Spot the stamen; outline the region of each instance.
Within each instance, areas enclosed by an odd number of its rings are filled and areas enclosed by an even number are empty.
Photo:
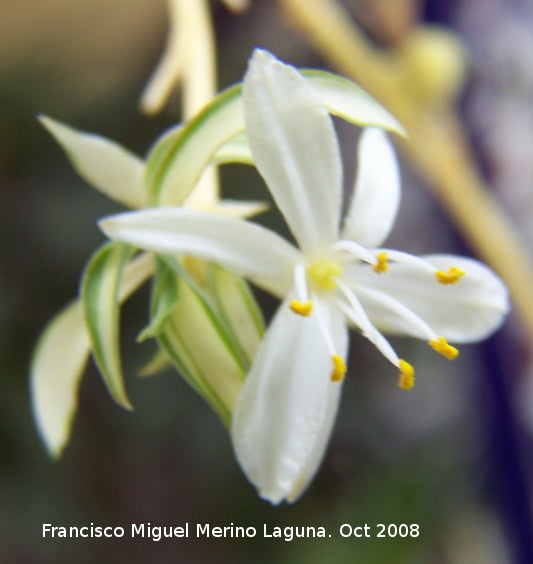
[[[466,274],[466,272],[457,267],[453,266],[448,269],[448,272],[441,271],[439,270],[435,271],[435,275],[439,283],[445,285],[458,283],[461,278]]]
[[[331,373],[331,382],[341,382],[344,378],[347,368],[345,362],[338,354],[332,355],[332,359],[334,367]]]
[[[406,306],[396,299],[382,291],[352,283],[347,285],[360,296],[365,297],[373,302],[379,307],[383,307],[389,310],[394,314],[404,320],[407,324],[412,326],[410,334],[428,340],[436,340],[438,337],[428,324],[416,314]],[[413,333],[412,329],[416,330]]]
[[[430,340],[428,344],[432,347],[435,351],[444,356],[449,360],[454,360],[459,354],[459,350],[453,346],[449,345],[444,337],[438,337],[438,340]]]
[[[337,302],[338,306],[346,315],[361,331],[364,336],[369,339],[388,360],[397,367],[398,363],[398,357],[388,341],[372,323],[369,318],[356,295],[343,281],[338,280],[339,287],[346,300],[340,299]]]
[[[307,317],[311,314],[313,307],[313,302],[310,300],[303,302],[296,300],[292,300],[290,303],[290,309],[295,313],[302,316]]]
[[[431,274],[435,272],[435,267],[426,260],[411,254],[395,250],[387,249],[382,249],[378,251],[378,258],[381,253],[386,252],[388,261],[413,267]]]
[[[340,240],[333,244],[331,248],[332,252],[343,251],[350,253],[355,259],[371,264],[375,264],[375,258],[372,252],[352,241],[346,240]]]
[[[382,251],[377,254],[377,263],[373,265],[373,269],[375,273],[382,274],[388,272],[388,256],[386,251]]]
[[[409,390],[413,388],[415,383],[415,378],[414,376],[415,372],[413,366],[408,363],[402,359],[400,359],[398,365],[400,372],[398,384],[399,387],[405,390]]]
[[[306,273],[304,264],[297,264],[294,269],[294,282],[296,294],[297,297],[300,302],[304,302],[308,301],[308,291]]]

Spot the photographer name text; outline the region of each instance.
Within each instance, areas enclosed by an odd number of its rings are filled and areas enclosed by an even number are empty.
[[[156,526],[149,523],[133,524],[127,527],[117,526],[100,526],[92,523],[86,526],[56,526],[46,522],[42,526],[42,538],[64,539],[69,538],[122,538],[128,535],[132,538],[145,538],[157,542],[166,538],[253,538],[261,534],[263,538],[282,539],[286,541],[291,541],[298,538],[331,538],[333,534],[327,532],[325,527],[319,526],[289,526],[281,527],[264,524],[262,528],[251,526],[237,526],[232,523],[226,526],[215,526],[205,523],[192,524],[186,523],[180,526]],[[420,536],[420,528],[418,524],[385,524],[379,523],[372,525],[354,525],[346,523],[339,526],[335,532],[335,536],[346,538],[414,538]]]

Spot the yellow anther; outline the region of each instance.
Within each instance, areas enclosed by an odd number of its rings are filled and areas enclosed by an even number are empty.
[[[290,303],[290,309],[295,313],[302,316],[306,317],[310,315],[312,311],[313,307],[313,302],[310,300],[303,302],[296,300],[292,300]]]
[[[436,340],[429,341],[429,344],[435,351],[444,356],[449,360],[454,360],[459,354],[459,350],[453,346],[449,345],[444,337],[440,337]]]
[[[332,359],[334,367],[331,373],[331,382],[341,382],[344,378],[347,368],[345,362],[338,354],[332,355]]]
[[[458,267],[453,266],[449,268],[448,272],[441,271],[439,270],[435,271],[435,275],[438,281],[439,282],[444,285],[457,283],[466,273]]]
[[[387,272],[389,267],[388,262],[387,251],[383,251],[378,253],[376,259],[377,259],[377,263],[373,265],[373,270],[377,273],[382,274]]]
[[[341,275],[341,267],[335,261],[327,260],[320,260],[308,267],[307,272],[310,279],[318,288],[325,290],[333,290],[337,287],[337,283],[335,279]]]
[[[398,384],[399,387],[405,390],[409,390],[413,388],[415,383],[415,378],[414,376],[415,372],[413,366],[401,359],[399,361],[399,366],[400,372]]]

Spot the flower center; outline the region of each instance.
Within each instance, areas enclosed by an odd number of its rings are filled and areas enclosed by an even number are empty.
[[[332,260],[320,260],[307,267],[307,274],[311,284],[322,290],[333,290],[337,287],[337,283],[336,279],[341,275],[342,271],[338,263]]]

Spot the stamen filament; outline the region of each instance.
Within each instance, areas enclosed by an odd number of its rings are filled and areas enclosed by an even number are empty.
[[[331,248],[332,252],[341,251],[345,251],[349,253],[358,260],[374,265],[376,263],[376,259],[373,253],[368,250],[360,245],[352,241],[346,240],[340,240],[333,244]]]
[[[395,298],[382,291],[354,284],[349,284],[349,287],[361,296],[366,296],[368,299],[373,300],[381,306],[394,313],[411,325],[417,330],[418,334],[414,334],[414,336],[425,338],[429,341],[438,339],[436,334],[426,322],[410,309]]]
[[[371,341],[390,362],[396,366],[398,365],[398,357],[394,350],[388,341],[372,323],[366,313],[355,294],[343,281],[339,280],[338,285],[348,303],[343,300],[339,299],[337,303],[339,307],[345,314],[361,331],[363,335]]]
[[[435,272],[435,267],[426,260],[411,254],[399,251],[387,249],[378,249],[378,257],[381,253],[385,253],[389,262],[391,261],[400,264],[405,264],[432,274]]]
[[[430,340],[428,344],[432,347],[435,351],[444,356],[449,360],[454,360],[459,354],[459,350],[453,346],[449,345],[444,337],[439,337],[435,340]]]
[[[457,267],[453,266],[448,269],[447,273],[439,270],[435,271],[435,275],[439,283],[445,285],[458,283],[462,277],[466,274],[466,272]]]
[[[298,301],[303,302],[307,302],[309,298],[308,297],[308,290],[306,273],[304,264],[297,264],[294,268],[294,281],[295,289]]]
[[[399,387],[405,390],[409,390],[413,388],[415,384],[415,372],[413,366],[404,360],[400,358],[398,365],[400,372],[398,384]]]
[[[328,326],[324,317],[324,314],[319,300],[316,300],[316,317],[328,351],[332,357],[336,356],[335,347],[332,337],[328,329]]]

